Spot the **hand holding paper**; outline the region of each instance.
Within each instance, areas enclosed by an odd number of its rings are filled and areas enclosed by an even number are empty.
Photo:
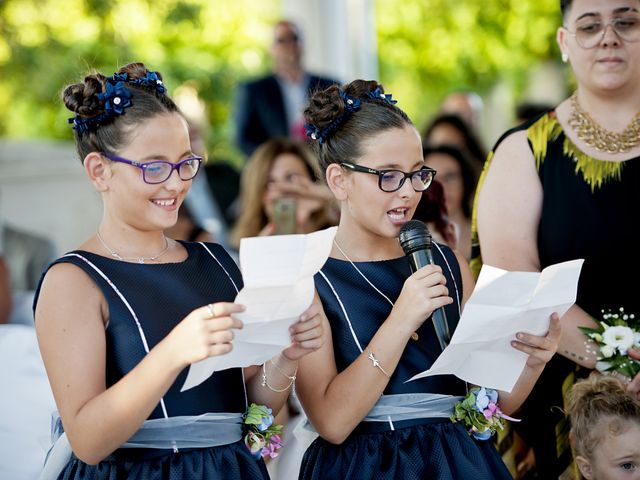
[[[243,329],[237,330],[233,343],[233,350],[227,354],[208,358],[190,366],[182,391],[189,389],[203,382],[216,370],[253,365],[260,365],[277,354],[290,344],[289,326],[297,321],[298,317],[311,305],[314,293],[313,275],[323,266],[329,255],[336,227],[305,235],[284,235],[241,239],[240,252],[240,262],[245,287],[238,293],[234,302],[246,306],[245,312],[233,315],[244,323]]]
[[[452,374],[473,384],[510,392],[524,369],[528,356],[512,347],[510,342],[514,339],[517,332],[524,332],[542,336],[549,328],[549,317],[555,311],[561,317],[575,301],[579,275],[584,260],[574,260],[546,267],[542,272],[510,272],[486,265],[482,269],[472,296],[468,300],[450,344],[442,353],[430,369],[415,376],[411,380],[437,374]]]

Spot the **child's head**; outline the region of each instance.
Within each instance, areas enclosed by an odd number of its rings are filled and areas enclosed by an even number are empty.
[[[62,94],[64,103],[75,115],[70,121],[73,125],[78,153],[91,182],[102,195],[105,208],[111,217],[117,217],[129,224],[146,229],[155,228],[163,230],[176,223],[178,209],[190,187],[192,179],[198,171],[203,159],[192,154],[187,124],[174,102],[168,97],[160,73],[148,71],[142,63],[133,63],[123,67],[111,76],[95,73],[88,75],[81,82],[67,86]]]
[[[594,374],[574,385],[567,398],[567,412],[570,416],[572,440],[576,455],[576,462],[583,476],[589,480],[640,479],[640,401],[631,393],[627,392],[624,384],[612,376]]]
[[[149,72],[142,63],[131,63],[120,68],[114,75],[109,77],[97,72],[87,75],[82,82],[69,85],[63,90],[62,97],[66,107],[76,114],[70,121],[73,125],[78,153],[82,161],[91,152],[117,152],[129,141],[135,127],[160,114],[178,113],[178,108],[166,93],[166,89],[162,81],[162,75],[158,72]]]
[[[309,105],[304,113],[307,131],[311,138],[328,185],[334,195],[341,203],[340,225],[351,225],[365,235],[372,234],[390,239],[397,237],[401,225],[411,219],[422,193],[430,184],[434,174],[433,170],[424,168],[420,136],[407,116],[384,91],[381,85],[374,81],[356,80],[342,87],[333,86],[313,94]]]

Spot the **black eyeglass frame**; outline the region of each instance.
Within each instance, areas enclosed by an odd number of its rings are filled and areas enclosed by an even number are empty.
[[[171,176],[174,170],[178,170],[178,175],[182,181],[187,181],[192,180],[200,170],[203,161],[203,157],[197,156],[192,156],[178,162],[174,163],[162,160],[155,160],[147,162],[138,162],[104,152],[99,153],[112,161],[131,165],[142,170],[142,178],[145,183],[155,185],[166,182]],[[168,164],[171,168],[168,175],[162,181],[148,181],[146,177],[146,172],[148,167],[155,164]],[[194,160],[198,162],[194,174],[188,178],[183,178],[180,171],[181,167],[186,163]]]
[[[424,192],[429,188],[437,172],[436,170],[426,166],[424,166],[418,170],[410,172],[406,172],[395,169],[391,169],[379,170],[368,167],[350,163],[348,162],[341,162],[340,165],[350,170],[365,173],[373,174],[378,176],[378,186],[381,191],[389,193],[395,192],[402,188],[407,178],[411,179],[416,175],[426,171],[432,174],[424,189],[420,190],[415,188],[413,181],[410,182],[415,192]],[[383,178],[385,174],[391,173],[392,172],[399,172],[404,176],[400,181],[398,187],[392,190],[385,190],[382,186]]]

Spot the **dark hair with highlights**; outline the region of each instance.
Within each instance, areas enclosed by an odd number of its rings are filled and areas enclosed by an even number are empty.
[[[91,152],[104,152],[115,153],[130,141],[130,135],[137,125],[157,115],[175,112],[179,113],[179,109],[166,93],[161,93],[155,88],[151,86],[137,85],[125,82],[125,86],[132,94],[131,99],[132,105],[126,108],[125,114],[112,117],[97,127],[85,132],[74,131],[77,151],[81,161]],[[66,107],[81,118],[92,118],[102,114],[105,110],[104,104],[97,96],[104,92],[107,84],[107,77],[101,73],[95,72],[86,76],[82,82],[69,85],[62,91],[62,99]],[[131,63],[119,69],[116,73],[128,75],[128,80],[133,81],[145,77],[147,70],[143,63]],[[163,78],[158,72],[158,78]]]
[[[361,143],[381,132],[394,128],[402,128],[413,124],[406,114],[399,108],[388,101],[381,98],[373,98],[369,95],[378,88],[380,93],[384,93],[383,87],[375,81],[356,80],[341,87],[334,85],[320,91],[316,91],[311,97],[310,102],[304,113],[305,123],[320,130],[327,128],[330,124],[345,113],[346,109],[345,97],[340,95],[341,91],[361,101],[360,108],[347,116],[337,129],[323,142],[316,141],[312,143],[323,174],[329,164],[346,162],[357,163],[357,159],[362,155]]]
[[[574,447],[577,454],[589,459],[607,432],[617,435],[624,432],[629,422],[640,426],[640,401],[631,393],[627,391],[624,384],[613,376],[594,373],[588,378],[578,382],[573,386],[567,397],[566,410],[571,422],[571,430],[574,440]],[[606,421],[606,425],[600,423]]]

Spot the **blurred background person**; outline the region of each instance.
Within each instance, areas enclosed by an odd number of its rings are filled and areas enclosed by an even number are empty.
[[[454,251],[457,247],[457,237],[456,228],[449,218],[445,201],[444,190],[441,183],[434,178],[429,188],[423,194],[414,213],[413,219],[419,220],[425,223],[434,241],[447,245]]]
[[[491,160],[487,163],[477,198],[473,267],[477,270],[482,262],[508,270],[539,271],[549,265],[575,259],[585,259],[578,285],[576,304],[562,317],[563,331],[558,353],[543,374],[523,408],[519,428],[534,451],[539,478],[557,478],[571,460],[566,422],[561,410],[554,408],[563,406],[563,392],[574,380],[577,365],[593,369],[597,358],[588,348],[579,326],[595,327],[594,321],[609,310],[640,314],[640,301],[635,280],[640,270],[640,257],[637,253],[637,206],[640,202],[640,35],[640,0],[561,0],[562,24],[557,31],[557,39],[563,58],[572,68],[577,86],[576,92],[542,117],[507,132],[497,143]],[[636,393],[640,390],[639,376],[628,387]]]
[[[178,211],[178,215],[176,223],[170,228],[165,230],[165,234],[166,236],[175,240],[182,240],[194,242],[213,242],[214,238],[212,234],[196,222],[191,214],[187,205],[183,202]]]
[[[468,125],[468,126],[476,131],[480,128],[480,123],[484,107],[482,98],[477,93],[469,91],[456,91],[451,93],[443,100],[440,111],[443,114],[450,114],[457,115],[463,119]]]
[[[471,162],[463,151],[455,147],[447,145],[431,146],[427,145],[423,148],[425,164],[437,171],[436,179],[442,186],[448,219],[455,228],[456,244],[456,250],[469,261],[471,254],[471,218],[473,198],[479,175],[479,169],[476,164]]]
[[[33,315],[31,309],[34,291],[43,271],[55,258],[56,248],[52,241],[42,236],[9,225],[0,219],[0,259],[4,265],[4,274],[8,283],[10,296],[10,307],[4,306],[8,313],[7,322],[24,324],[33,326]]]
[[[274,27],[272,44],[270,50],[273,61],[273,73],[261,78],[243,84],[238,88],[235,111],[236,144],[245,155],[250,156],[263,142],[276,137],[288,137],[301,140],[305,139],[304,123],[302,117],[302,113],[310,93],[318,89],[323,89],[336,82],[331,79],[318,76],[305,71],[302,61],[303,53],[303,41],[301,32],[297,25],[287,20],[280,20]]]
[[[432,119],[425,129],[423,136],[423,143],[434,146],[445,145],[453,146],[465,152],[480,169],[484,164],[487,154],[485,149],[477,135],[472,129],[460,116],[453,114],[441,114]]]
[[[238,249],[241,238],[262,235],[276,234],[278,220],[274,208],[280,199],[292,199],[295,209],[286,213],[294,215],[284,223],[294,222],[292,231],[280,233],[309,233],[337,223],[332,211],[333,200],[327,187],[318,183],[318,173],[315,159],[305,143],[282,138],[271,140],[262,145],[250,158],[242,173],[240,195],[240,215],[231,232],[231,244]]]

